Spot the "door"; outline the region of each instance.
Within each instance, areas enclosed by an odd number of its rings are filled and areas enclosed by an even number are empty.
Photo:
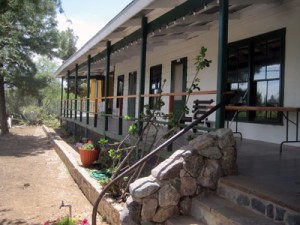
[[[117,96],[123,96],[124,94],[124,75],[120,75],[119,77],[118,75],[117,82]],[[117,98],[116,104],[116,108],[119,108],[120,106],[121,99]]]
[[[128,94],[129,95],[136,95],[137,83],[137,72],[135,71],[136,72],[129,73]],[[128,98],[128,111],[127,113],[129,117],[134,118],[136,113],[136,99],[138,98]]]
[[[187,72],[187,58],[181,58],[180,60],[176,60],[172,61],[171,66],[171,90],[173,93],[177,93],[186,92]],[[185,103],[186,99],[186,96],[179,95],[181,96],[174,96],[173,109],[173,116],[175,120],[179,120],[179,119],[183,112],[183,107]]]

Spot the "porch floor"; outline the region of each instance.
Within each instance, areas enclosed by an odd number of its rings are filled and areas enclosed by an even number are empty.
[[[283,190],[299,194],[300,196],[300,147],[297,147],[285,145],[284,144],[282,154],[279,153],[280,145],[266,142],[249,140],[245,139],[241,140],[236,138],[237,142],[237,152],[238,150],[237,158],[239,174],[249,176],[271,185],[276,186]]]

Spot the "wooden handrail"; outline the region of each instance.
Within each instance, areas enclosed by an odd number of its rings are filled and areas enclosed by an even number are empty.
[[[300,108],[298,107],[275,107],[269,106],[271,107],[265,106],[241,106],[227,105],[226,107],[225,105],[225,110],[232,111],[270,111],[287,112],[296,112],[300,110]]]

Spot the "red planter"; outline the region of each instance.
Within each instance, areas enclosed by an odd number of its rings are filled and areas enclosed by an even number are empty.
[[[94,161],[98,160],[99,152],[99,150],[88,150],[80,149],[80,158],[83,166],[88,166],[92,165]]]

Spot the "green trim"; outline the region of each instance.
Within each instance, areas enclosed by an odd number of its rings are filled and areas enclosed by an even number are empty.
[[[111,43],[109,40],[107,43],[106,60],[107,58],[106,68],[106,72],[105,89],[105,114],[108,114],[109,110],[108,106],[109,100],[107,98],[109,94],[109,83],[110,67],[110,63],[111,47]],[[105,131],[109,130],[108,129],[108,116],[106,116],[105,119]]]
[[[88,61],[87,59],[88,64],[87,73],[87,99],[91,98],[90,97],[90,82],[91,66],[91,57],[92,56],[88,55]],[[86,112],[87,110],[86,117],[87,117],[86,120],[86,124],[89,124],[89,117],[90,105],[90,101],[87,101],[86,104]]]
[[[60,112],[60,117],[64,116],[65,118],[65,109],[63,109],[63,87],[64,77],[62,77],[61,80],[61,97]]]
[[[218,65],[217,86],[217,99],[216,104],[218,104],[224,100],[224,98],[222,94],[225,90],[226,88],[226,79],[227,65],[227,61],[228,35],[228,0],[224,0],[220,1],[219,23],[219,30],[218,51]],[[216,111],[216,128],[223,128],[225,125],[225,108],[224,106],[222,107]]]
[[[66,116],[69,117],[69,96],[70,82],[70,78],[69,80],[70,76],[70,71],[68,71],[67,80],[67,112],[66,110],[67,114]]]
[[[75,80],[75,102],[74,100],[75,104],[74,108],[75,112],[75,115],[74,116],[76,121],[77,117],[77,109],[78,93],[78,64],[76,64]]]
[[[142,35],[141,52],[140,71],[140,79],[139,92],[138,115],[138,120],[141,121],[142,113],[143,115],[144,109],[144,97],[140,96],[144,94],[145,90],[145,85],[146,67],[146,63],[147,43],[147,29],[148,21],[146,17],[143,17],[141,21],[142,29]],[[142,132],[143,127],[143,123],[141,122],[140,122],[138,126],[139,134]]]

